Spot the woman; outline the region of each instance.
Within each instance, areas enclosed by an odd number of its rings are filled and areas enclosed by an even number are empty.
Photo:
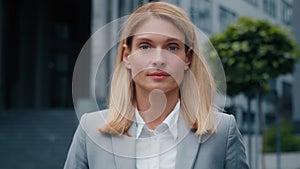
[[[180,169],[184,168],[223,169],[248,169],[244,146],[233,116],[218,112],[214,107],[216,89],[214,81],[205,59],[201,54],[195,31],[190,20],[183,10],[173,5],[162,2],[154,2],[145,4],[132,13],[127,21],[123,30],[118,50],[115,72],[111,84],[109,103],[109,109],[83,115],[78,128],[75,133],[64,168],[93,169],[106,168],[153,168]]]

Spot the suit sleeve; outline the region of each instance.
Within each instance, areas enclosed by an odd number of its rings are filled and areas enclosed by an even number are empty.
[[[64,169],[88,169],[87,155],[86,148],[86,132],[84,129],[86,119],[86,115],[85,113],[82,117],[73,137],[73,139],[65,162]]]
[[[225,161],[225,169],[249,169],[246,156],[245,147],[243,143],[243,139],[241,134],[236,124],[236,122],[233,116],[230,116],[230,121],[229,119],[230,125],[228,135],[227,145]]]

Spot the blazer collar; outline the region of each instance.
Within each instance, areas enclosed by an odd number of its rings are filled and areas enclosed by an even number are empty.
[[[176,169],[189,168],[193,168],[194,163],[199,152],[201,144],[208,140],[212,134],[207,133],[200,136],[196,136],[194,132],[193,132],[187,127],[185,122],[180,112],[179,114],[178,123],[178,142],[176,160]],[[129,169],[136,168],[136,160],[135,156],[136,150],[136,140],[134,136],[136,135],[137,125],[134,121],[129,129],[129,133],[134,137],[120,136],[112,136],[112,147],[114,154],[116,166],[119,169]],[[221,120],[221,116],[214,112],[214,119],[217,126]]]
[[[136,150],[136,139],[133,137],[130,137],[122,135],[120,136],[112,136],[112,150],[114,154],[114,156],[116,167],[118,169],[132,169],[136,168],[136,160],[135,156]],[[129,130],[129,133],[133,136],[137,133],[135,133],[136,129],[136,124],[134,123],[133,122]]]
[[[200,146],[199,140],[201,140],[201,136],[196,136],[195,133],[190,130],[190,128],[188,128],[181,114],[179,115],[178,126],[178,142],[176,159],[176,163],[175,168],[177,169],[188,168],[192,168],[194,164],[195,159],[198,153]]]
[[[179,124],[179,129],[178,127],[179,133],[179,141],[177,149],[176,164],[176,169],[189,168],[194,168],[194,164],[201,147],[201,145],[209,139],[213,134],[211,133],[205,133],[199,136],[196,136],[194,132],[193,132],[187,127],[185,122],[181,114],[180,114],[178,122]],[[214,111],[213,114],[214,122],[216,127],[218,126],[223,116],[220,115],[220,112]]]

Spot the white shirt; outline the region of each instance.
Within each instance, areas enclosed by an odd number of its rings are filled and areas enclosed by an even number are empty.
[[[136,111],[137,130],[136,134],[137,142],[136,154],[137,158],[136,163],[136,169],[175,169],[175,164],[177,151],[177,147],[176,142],[178,135],[178,130],[177,126],[180,104],[180,100],[178,102],[173,110],[161,124],[154,130],[149,129],[140,115],[138,111]]]

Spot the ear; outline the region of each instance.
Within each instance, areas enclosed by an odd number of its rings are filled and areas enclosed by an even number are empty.
[[[124,61],[125,65],[128,69],[131,69],[131,65],[129,59],[130,51],[129,47],[125,44],[123,44],[122,49],[122,60]]]
[[[186,71],[188,69],[191,62],[192,56],[193,56],[193,52],[192,48],[189,48],[186,53],[185,64],[186,62],[185,69]]]

